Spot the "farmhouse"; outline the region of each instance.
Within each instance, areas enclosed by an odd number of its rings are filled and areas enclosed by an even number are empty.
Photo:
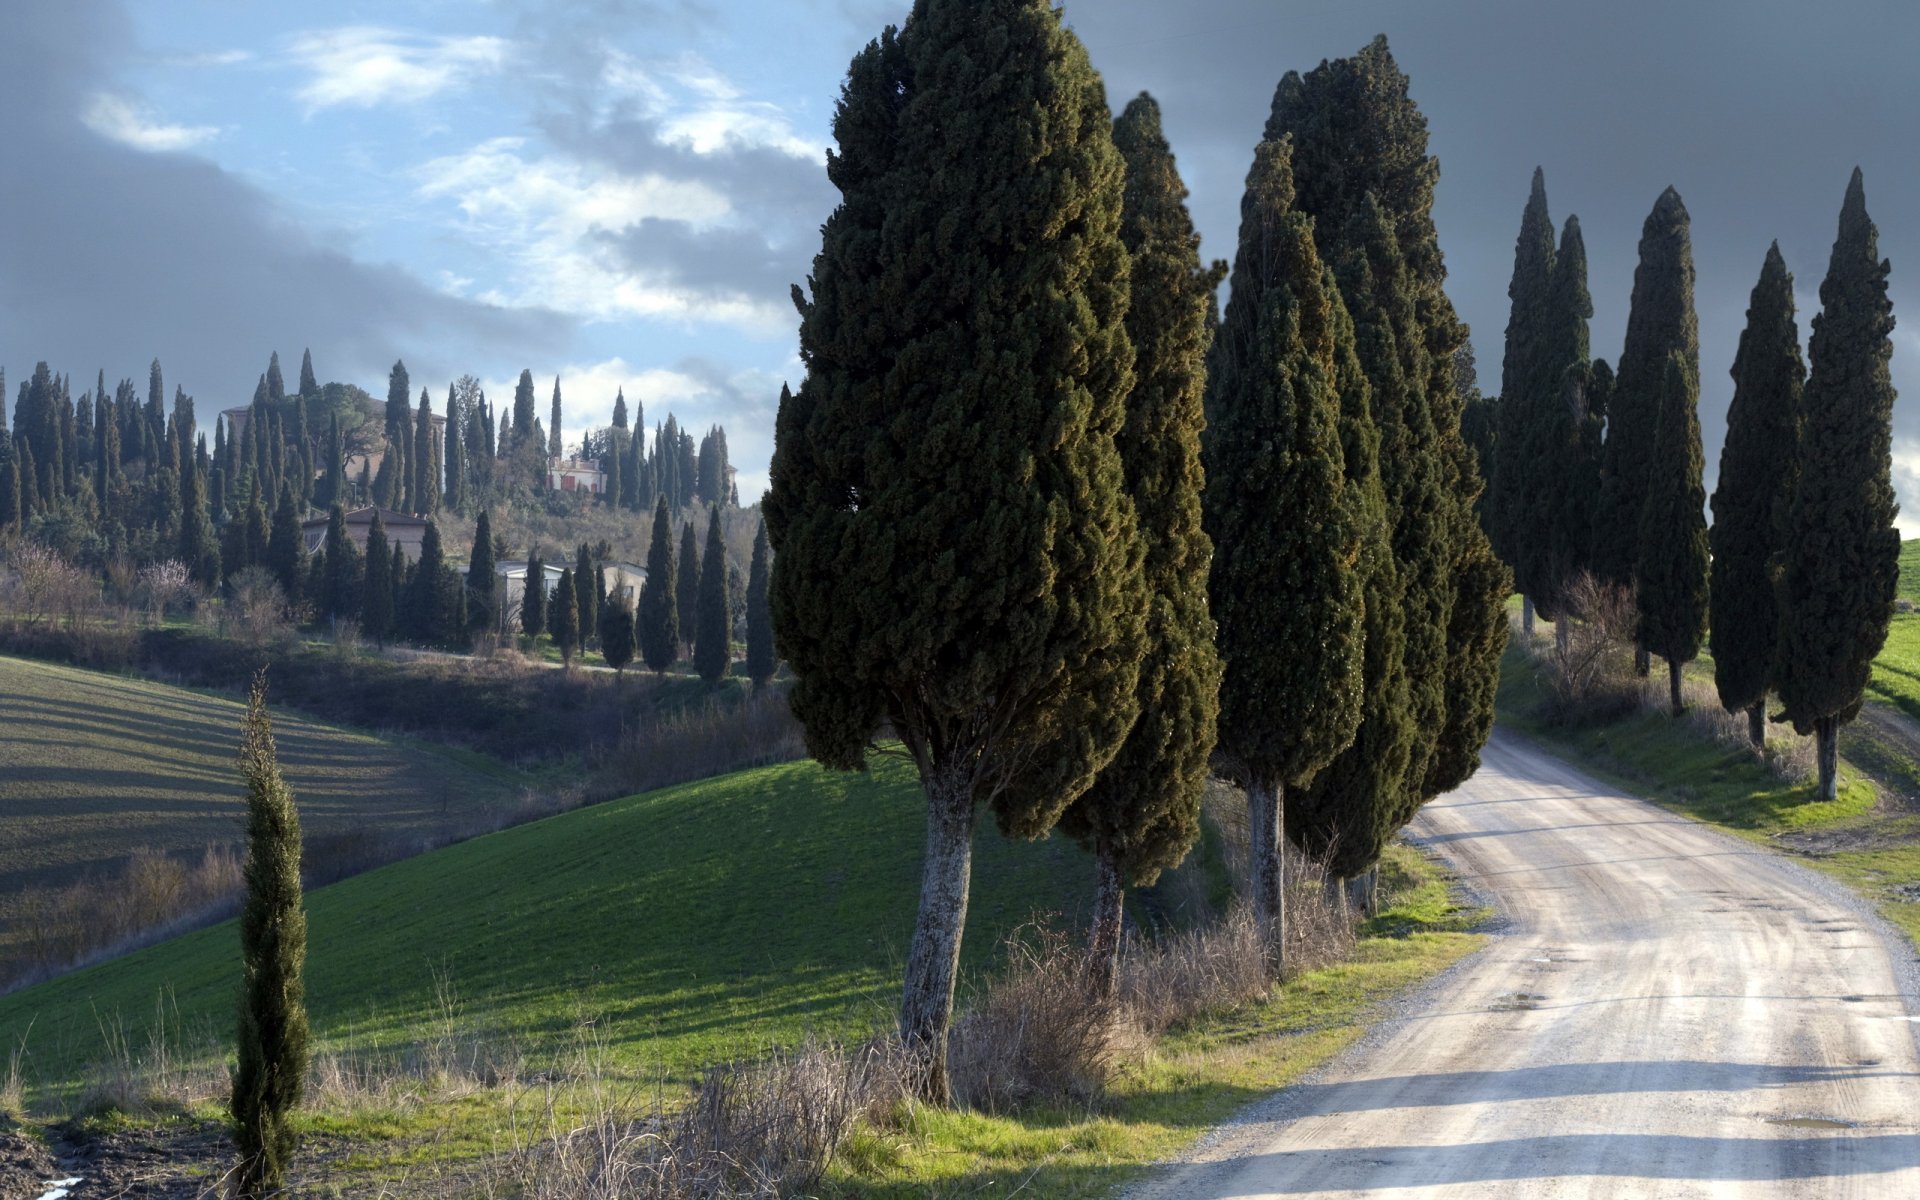
[[[550,490],[568,492],[578,491],[600,494],[606,486],[606,475],[597,462],[575,458],[551,458],[548,465],[548,485]]]
[[[526,591],[528,564],[524,559],[496,562],[496,611],[500,616],[502,630],[516,628]],[[605,564],[608,596],[624,599],[629,605],[636,602],[647,571],[637,564],[622,562],[609,562]],[[546,589],[551,592],[558,582],[564,568],[572,565],[571,561],[556,561],[543,564]]]
[[[389,547],[399,544],[408,562],[418,562],[428,521],[424,518],[368,505],[345,514],[345,526],[348,537],[364,555],[374,514],[378,511]],[[325,540],[329,518],[323,515],[307,519],[301,525],[307,552],[311,554],[322,546]]]

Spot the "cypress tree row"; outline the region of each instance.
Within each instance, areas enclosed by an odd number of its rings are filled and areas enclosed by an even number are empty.
[[[1137,533],[1114,440],[1123,423],[1133,357],[1124,326],[1129,262],[1119,234],[1124,177],[1099,76],[1049,0],[917,0],[903,31],[889,30],[854,58],[836,114],[829,174],[843,199],[824,227],[807,297],[798,295],[805,382],[780,408],[766,515],[773,549],[772,602],[777,644],[798,678],[790,700],[814,756],[831,767],[858,768],[884,725],[916,761],[928,799],[928,844],[900,1019],[901,1038],[920,1061],[919,1092],[937,1103],[948,1099],[945,1053],[967,897],[975,806],[992,799],[1003,828],[1042,831],[1115,755],[1132,721],[1145,601]]]
[[[1252,900],[1273,969],[1281,967],[1285,941],[1281,838],[1286,789],[1303,787],[1352,742],[1361,717],[1364,583],[1358,563],[1365,540],[1355,490],[1345,477],[1337,367],[1348,347],[1338,346],[1340,298],[1314,248],[1312,219],[1295,211],[1290,140],[1261,142],[1248,178],[1229,303],[1219,330],[1208,387],[1204,527],[1215,549],[1208,589],[1223,669],[1218,728],[1219,758],[1248,791]]]
[[[775,649],[769,593],[770,579],[770,549],[766,525],[763,519],[756,534],[749,574],[746,611],[746,668],[757,694],[770,683],[777,671],[778,662]]]
[[[1770,246],[1753,293],[1731,373],[1735,383],[1712,508],[1710,627],[1716,688],[1726,711],[1748,713],[1750,738],[1756,747],[1765,744],[1765,698],[1772,684],[1780,641],[1780,613],[1770,566],[1787,551],[1785,536],[1795,457],[1799,443],[1805,369],[1795,317],[1792,281],[1776,242]]]
[[[294,798],[280,776],[266,699],[266,676],[262,669],[250,690],[241,755],[241,770],[247,793],[248,858],[245,866],[246,897],[240,920],[242,983],[237,1034],[237,1057],[229,1103],[239,1161],[233,1174],[234,1194],[247,1200],[283,1195],[287,1166],[297,1140],[288,1118],[301,1099],[309,1056],[309,1032],[304,1000],[306,929],[300,874],[301,830]]]
[[[1125,326],[1134,350],[1133,389],[1126,402],[1126,419],[1116,442],[1144,544],[1143,580],[1150,599],[1137,695],[1141,714],[1116,757],[1060,819],[1060,827],[1093,851],[1098,878],[1089,955],[1098,989],[1107,994],[1114,988],[1126,886],[1146,886],[1183,858],[1199,834],[1200,802],[1214,741],[1221,669],[1205,589],[1213,549],[1201,527],[1201,440],[1206,356],[1211,340],[1207,319],[1214,278],[1200,263],[1197,236],[1185,204],[1188,193],[1163,134],[1158,103],[1143,92],[1116,119],[1113,136],[1126,170],[1121,236],[1131,258],[1131,298]]]
[[[1677,350],[1669,354],[1658,404],[1658,418],[1649,467],[1636,570],[1639,645],[1668,661],[1672,711],[1678,716],[1683,710],[1681,683],[1684,664],[1697,656],[1705,636],[1708,613],[1708,540],[1704,514],[1703,459],[1697,414],[1697,375],[1690,373],[1685,358]]]
[[[1626,334],[1617,368],[1602,460],[1601,495],[1594,523],[1593,563],[1597,575],[1619,585],[1631,585],[1636,579],[1642,513],[1645,507],[1668,353],[1679,352],[1691,395],[1698,393],[1698,336],[1693,304],[1694,269],[1690,246],[1690,218],[1678,193],[1671,186],[1661,193],[1643,226]],[[1639,648],[1638,669],[1646,674],[1648,649]]]
[[[691,655],[697,635],[701,573],[700,551],[693,521],[690,516],[682,526],[677,573],[676,609],[679,617],[682,652]]]
[[[1786,718],[1799,733],[1816,735],[1820,796],[1831,801],[1837,794],[1837,730],[1857,715],[1874,658],[1884,644],[1897,585],[1900,538],[1894,523],[1898,510],[1891,482],[1891,413],[1895,395],[1889,369],[1894,318],[1887,293],[1889,264],[1878,256],[1877,231],[1866,210],[1862,175],[1856,167],[1847,189],[1828,270],[1820,290],[1822,312],[1813,319],[1801,438],[1784,543],[1786,551],[1780,582],[1781,645],[1776,686]]]
[[[727,564],[720,506],[715,503],[710,506],[706,546],[698,589],[694,665],[701,678],[710,686],[717,685],[726,675],[731,664],[731,617],[727,594]]]
[[[646,568],[647,574],[642,586],[636,619],[641,654],[647,666],[658,675],[663,674],[676,658],[680,639],[677,598],[676,564],[672,548],[670,512],[666,496],[662,494],[656,499]]]

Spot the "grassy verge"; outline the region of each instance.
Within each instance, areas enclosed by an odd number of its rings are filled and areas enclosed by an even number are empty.
[[[1178,1029],[1126,1067],[1096,1104],[1076,1109],[1049,1109],[1010,1116],[921,1109],[900,1113],[890,1127],[860,1129],[837,1160],[821,1190],[827,1196],[899,1198],[1019,1195],[1044,1200],[1099,1196],[1142,1175],[1251,1102],[1295,1081],[1358,1039],[1383,1001],[1455,963],[1478,945],[1482,937],[1468,931],[1481,914],[1459,906],[1438,868],[1408,848],[1395,846],[1382,866],[1389,906],[1364,929],[1351,960],[1295,978],[1263,1003],[1201,1019]]]
[[[1544,719],[1546,692],[1541,666],[1520,646],[1517,632],[1504,657],[1496,706],[1499,723],[1544,743],[1599,777],[1673,811],[1798,856],[1872,900],[1886,917],[1920,945],[1920,817],[1886,801],[1888,793],[1913,794],[1916,781],[1914,760],[1862,720],[1843,729],[1841,786],[1836,801],[1819,802],[1811,785],[1785,782],[1743,744],[1711,735],[1657,707],[1637,709],[1611,720],[1577,725],[1557,724]],[[1711,662],[1704,659],[1690,667],[1689,679],[1711,681]],[[1793,735],[1778,725],[1769,727],[1769,738],[1777,741]]]

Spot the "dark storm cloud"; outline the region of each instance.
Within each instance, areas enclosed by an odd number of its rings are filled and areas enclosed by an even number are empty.
[[[40,358],[90,383],[95,370],[144,379],[147,360],[158,355],[169,379],[216,407],[246,402],[271,350],[278,349],[291,380],[308,345],[322,378],[350,379],[376,390],[393,358],[405,355],[417,379],[441,378],[464,368],[465,356],[483,351],[556,352],[569,341],[570,326],[554,314],[495,308],[443,295],[396,268],[364,264],[318,243],[283,219],[271,197],[202,159],[134,150],[90,131],[79,118],[95,87],[111,86],[113,65],[134,50],[124,13],[113,0],[74,0],[65,3],[0,5],[0,43],[8,47],[10,103],[0,106],[0,139],[9,159],[0,186],[0,360],[17,380]]]
[[[1122,0],[1067,4],[1067,17],[1088,45],[1116,108],[1144,88],[1158,97],[1210,256],[1230,256],[1243,178],[1279,76],[1355,50],[1385,32],[1426,116],[1443,174],[1435,209],[1456,305],[1472,326],[1483,386],[1497,391],[1513,246],[1531,171],[1543,165],[1554,219],[1579,214],[1590,258],[1594,354],[1612,360],[1620,351],[1641,223],[1664,186],[1675,185],[1691,211],[1702,350],[1702,420],[1711,488],[1732,387],[1729,374],[1748,298],[1770,240],[1778,239],[1797,280],[1802,338],[1808,335],[1849,172],[1859,163],[1891,275],[1896,316],[1895,381],[1913,399],[1896,408],[1896,433],[1920,435],[1920,223],[1920,162],[1911,145],[1920,117],[1920,79],[1909,62],[1920,35],[1920,8],[1910,4],[1664,3],[1649,0],[1573,5],[1508,2],[1296,4],[1233,0],[1179,6]],[[1920,492],[1907,492],[1907,510],[1920,518]]]

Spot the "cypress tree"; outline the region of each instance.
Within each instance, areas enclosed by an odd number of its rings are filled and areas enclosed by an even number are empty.
[[[436,521],[429,519],[424,530],[420,558],[413,567],[408,582],[404,625],[408,636],[420,642],[438,643],[450,640],[452,633],[447,620],[450,606],[446,592],[444,552]]]
[[[465,583],[467,596],[466,603],[469,632],[493,628],[493,617],[496,569],[489,510],[482,507],[478,515]]]
[[[656,499],[646,570],[638,605],[637,624],[641,655],[649,668],[662,675],[676,658],[679,642],[676,566],[671,539],[671,521],[666,497],[662,495]]]
[[[1734,386],[1716,489],[1712,498],[1710,628],[1716,688],[1727,712],[1747,712],[1753,745],[1764,744],[1764,701],[1772,684],[1780,638],[1780,617],[1771,570],[1777,555],[1784,562],[1786,517],[1800,429],[1805,368],[1795,317],[1792,281],[1776,242],[1770,246],[1753,293],[1732,371]]]
[[[523,369],[516,384],[511,429],[511,447],[517,449],[531,436],[536,418],[534,385],[530,370]]]
[[[710,505],[706,547],[698,590],[694,665],[701,678],[710,686],[716,686],[726,675],[731,665],[732,642],[731,613],[727,592],[727,559],[719,504]]]
[[[573,570],[565,567],[548,601],[549,612],[548,620],[553,642],[561,651],[564,665],[570,667],[575,652],[579,646],[578,602]]]
[[[361,602],[363,634],[381,644],[392,634],[394,622],[392,561],[380,510],[376,508],[373,514],[366,547],[365,582]]]
[[[405,604],[407,589],[412,573],[402,545],[396,541],[390,548],[390,565],[389,580],[391,588],[391,598],[390,611],[393,615],[392,628],[400,629],[406,608]]]
[[[552,392],[548,452],[549,457],[556,459],[564,457],[563,450],[562,421],[562,399],[560,377],[556,375]]]
[[[1295,211],[1290,140],[1261,142],[1247,181],[1228,307],[1220,328],[1208,388],[1204,525],[1215,549],[1208,587],[1223,670],[1217,738],[1221,761],[1248,791],[1252,897],[1273,969],[1281,967],[1285,937],[1280,838],[1287,789],[1303,787],[1352,742],[1361,717],[1363,577],[1357,564],[1364,544],[1353,487],[1345,479],[1336,370],[1343,348],[1337,345],[1339,298],[1314,248],[1312,219]]]
[[[1041,833],[1111,759],[1131,726],[1145,605],[1137,535],[1114,440],[1124,420],[1133,354],[1124,329],[1129,261],[1119,235],[1124,176],[1101,86],[1083,48],[1047,0],[917,0],[903,32],[887,31],[854,59],[836,115],[830,177],[842,193],[800,305],[806,381],[779,413],[768,515],[775,638],[798,679],[790,699],[815,757],[833,768],[859,768],[883,722],[915,758],[927,794],[929,827],[920,909],[908,954],[900,1033],[921,1064],[920,1094],[946,1101],[945,1048],[966,905],[975,805],[992,797],[1002,828]]]
[[[1182,859],[1199,834],[1200,803],[1213,744],[1221,669],[1207,606],[1206,579],[1213,549],[1201,527],[1202,472],[1200,458],[1209,302],[1215,280],[1201,264],[1183,182],[1162,130],[1158,103],[1145,92],[1129,103],[1114,125],[1114,140],[1126,169],[1121,235],[1131,259],[1131,301],[1125,323],[1134,354],[1133,386],[1117,445],[1144,544],[1143,580],[1151,599],[1137,693],[1140,716],[1116,757],[1060,819],[1060,827],[1094,852],[1098,875],[1089,955],[1098,989],[1110,994],[1115,982],[1125,886],[1146,886]]]
[[[1812,320],[1802,431],[1784,543],[1786,551],[1780,582],[1781,642],[1777,688],[1785,718],[1802,734],[1816,734],[1820,797],[1834,800],[1837,789],[1837,729],[1857,715],[1874,660],[1885,641],[1897,585],[1900,538],[1894,523],[1898,510],[1891,482],[1891,413],[1895,395],[1889,369],[1894,318],[1887,293],[1889,264],[1878,256],[1877,231],[1866,210],[1862,175],[1856,167],[1848,186],[1828,270],[1820,290],[1822,312]]]
[[[272,350],[265,377],[268,399],[275,404],[281,403],[286,397],[283,374],[277,352]]]
[[[20,473],[14,454],[10,451],[0,454],[0,534],[19,534],[23,524]]]
[[[696,640],[698,621],[701,565],[698,542],[695,532],[693,519],[690,515],[683,525],[678,558],[676,608],[680,618],[680,634],[684,653],[690,654]]]
[[[1536,167],[1516,243],[1514,267],[1509,287],[1510,313],[1506,333],[1494,461],[1488,474],[1487,505],[1492,542],[1502,560],[1516,567],[1516,582],[1523,590],[1523,630],[1532,635],[1533,597],[1526,592],[1523,573],[1518,570],[1521,543],[1526,539],[1532,476],[1524,453],[1532,441],[1529,428],[1544,412],[1539,367],[1555,248],[1542,168]]]
[[[594,616],[597,612],[597,605],[593,590],[594,582],[594,568],[589,548],[584,542],[579,544],[573,571],[573,581],[576,611],[578,643],[584,649],[593,636],[595,628]]]
[[[336,502],[330,506],[324,550],[326,568],[320,606],[322,611],[332,619],[352,618],[358,610],[357,595],[360,570],[359,551],[346,531],[344,507]]]
[[[280,584],[290,604],[296,604],[301,594],[301,583],[306,573],[306,556],[300,520],[290,485],[283,482],[273,519],[264,563]]]
[[[1602,462],[1601,498],[1594,522],[1594,568],[1600,577],[1624,586],[1635,580],[1642,512],[1645,504],[1668,354],[1679,352],[1693,395],[1698,392],[1698,337],[1693,305],[1694,268],[1690,248],[1690,218],[1678,193],[1670,186],[1661,194],[1643,225],[1625,340],[1617,365]]]
[[[547,591],[545,580],[545,565],[537,547],[533,550],[527,566],[523,589],[521,612],[521,630],[530,641],[535,641],[550,627],[546,611]]]
[[[464,420],[455,386],[450,383],[446,410],[445,435],[440,446],[445,477],[444,506],[453,511],[463,511],[465,507],[465,457],[463,443]]]
[[[619,427],[609,429],[606,445],[606,451],[601,462],[602,469],[606,475],[603,494],[600,499],[607,507],[615,507],[623,502],[624,485],[622,470],[627,452],[625,447],[626,435]]]
[[[1705,637],[1708,614],[1709,550],[1704,510],[1703,459],[1697,414],[1697,375],[1690,372],[1685,358],[1677,351],[1669,353],[1657,410],[1658,418],[1649,466],[1636,569],[1640,646],[1668,660],[1671,706],[1676,716],[1683,711],[1681,684],[1684,664],[1697,656]]]
[[[220,582],[220,554],[209,517],[202,475],[198,465],[190,459],[185,468],[184,498],[177,553],[195,581],[210,589]]]
[[[623,388],[618,388],[612,418],[612,427],[624,431],[628,429],[628,411],[624,396]]]
[[[329,505],[345,502],[344,452],[337,413],[330,414],[324,489],[322,497]]]
[[[313,369],[310,350],[303,350],[303,355],[299,378],[299,388],[302,398],[317,396],[320,392],[320,387]]]
[[[749,575],[746,614],[746,665],[748,674],[757,693],[769,684],[777,671],[777,657],[775,649],[769,593],[770,571],[770,550],[766,526],[763,519],[756,534]]]
[[[437,448],[429,389],[423,388],[417,410],[413,443],[415,451],[411,461],[411,491],[415,513],[424,515],[437,511],[439,507],[440,463]]]
[[[234,1195],[249,1200],[282,1195],[296,1137],[289,1118],[301,1099],[310,1054],[304,985],[306,929],[300,874],[301,830],[294,796],[281,778],[266,700],[265,670],[256,675],[250,692],[241,753],[241,772],[247,793],[246,897],[240,920],[242,979],[237,1032],[237,1059],[228,1103],[239,1160],[233,1174]]]
[[[619,675],[633,659],[635,648],[635,620],[632,608],[623,600],[611,599],[604,606],[599,618],[601,653],[607,665]]]
[[[1473,509],[1483,487],[1474,456],[1462,433],[1463,400],[1455,379],[1455,358],[1467,336],[1445,291],[1446,270],[1431,212],[1439,162],[1427,152],[1427,123],[1382,36],[1351,57],[1325,62],[1304,77],[1289,72],[1278,84],[1266,138],[1294,137],[1296,209],[1310,216],[1322,260],[1337,267],[1358,244],[1369,194],[1390,221],[1392,242],[1405,270],[1391,290],[1376,284],[1377,302],[1394,327],[1393,341],[1361,338],[1360,355],[1380,413],[1382,478],[1395,519],[1395,553],[1405,594],[1405,663],[1418,737],[1408,767],[1410,794],[1421,800],[1449,790],[1473,771],[1493,720],[1493,700],[1507,627],[1504,609],[1511,581],[1488,543]],[[1382,353],[1389,344],[1401,356],[1405,402],[1393,396]]]
[[[625,441],[628,457],[621,470],[622,502],[629,510],[637,511],[653,502],[652,486],[646,479],[644,446],[645,438],[644,426],[636,420],[631,436]]]

